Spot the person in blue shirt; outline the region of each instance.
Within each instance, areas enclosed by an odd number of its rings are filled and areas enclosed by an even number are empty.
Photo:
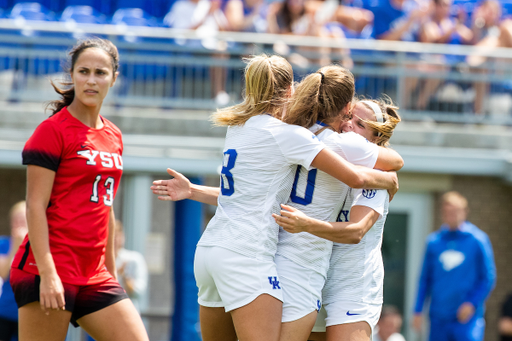
[[[0,297],[0,341],[18,340],[18,309],[11,286],[9,282],[9,274],[12,260],[17,250],[28,231],[26,216],[26,205],[25,201],[21,201],[12,206],[10,213],[10,218],[11,236],[7,239],[9,242],[9,247],[5,253],[0,254],[0,276],[3,280]]]
[[[495,285],[496,279],[496,270],[492,247],[488,235],[466,220],[468,210],[466,198],[456,192],[449,192],[443,195],[441,211],[443,224],[439,230],[429,235],[427,241],[426,252],[419,284],[413,326],[419,332],[422,326],[422,312],[425,300],[430,297],[430,341],[483,341],[485,324],[484,318],[485,302]]]
[[[410,4],[405,0],[373,0],[369,2],[369,10],[373,12],[374,16],[374,25],[372,37],[381,40],[389,40],[416,41],[418,31],[421,24],[427,20],[431,8],[427,6],[413,7],[417,5],[414,1],[414,6],[407,6]]]

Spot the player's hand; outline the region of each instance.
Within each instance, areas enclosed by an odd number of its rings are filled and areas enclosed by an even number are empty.
[[[273,216],[277,224],[281,226],[285,231],[292,233],[298,233],[306,231],[307,226],[308,227],[310,218],[302,212],[290,206],[281,204],[282,209],[280,212],[281,215],[273,214]]]
[[[412,321],[413,327],[417,332],[421,332],[422,328],[423,320],[423,318],[421,314],[415,314]]]
[[[389,201],[391,201],[398,190],[399,188],[398,178],[396,172],[394,171],[388,171],[390,172],[386,172],[392,177],[392,179],[394,186],[393,188],[389,188],[387,189],[389,196]]]
[[[150,188],[154,194],[159,195],[158,198],[159,200],[168,201],[177,201],[190,198],[192,194],[190,181],[185,176],[180,173],[168,168],[166,172],[174,178],[169,180],[156,180]]]
[[[40,303],[41,309],[46,313],[44,314],[49,315],[51,310],[65,310],[65,304],[64,289],[61,281],[57,273],[50,275],[43,276],[45,275],[40,276],[41,280],[40,287]]]
[[[475,311],[475,308],[473,304],[469,302],[464,302],[458,309],[457,314],[457,318],[460,323],[464,324],[468,322],[473,316]]]

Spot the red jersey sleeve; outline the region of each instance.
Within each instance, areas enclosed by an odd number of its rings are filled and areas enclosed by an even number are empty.
[[[56,172],[59,166],[61,159],[63,147],[63,139],[54,122],[47,119],[40,124],[26,143],[22,152],[22,161],[23,165],[35,165],[49,169]]]

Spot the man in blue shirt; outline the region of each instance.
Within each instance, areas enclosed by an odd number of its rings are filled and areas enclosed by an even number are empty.
[[[467,211],[467,200],[457,192],[448,192],[442,198],[442,205],[441,209],[443,224],[439,230],[429,235],[427,241],[426,252],[419,284],[413,324],[416,330],[420,331],[422,324],[422,312],[425,299],[430,297],[430,341],[483,341],[485,324],[484,318],[485,302],[495,285],[496,277],[496,270],[491,243],[487,235],[474,225],[466,221]]]

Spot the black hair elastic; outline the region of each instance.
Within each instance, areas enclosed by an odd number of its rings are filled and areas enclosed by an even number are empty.
[[[321,83],[323,83],[325,78],[325,75],[320,71],[316,72],[320,74],[321,74]]]

